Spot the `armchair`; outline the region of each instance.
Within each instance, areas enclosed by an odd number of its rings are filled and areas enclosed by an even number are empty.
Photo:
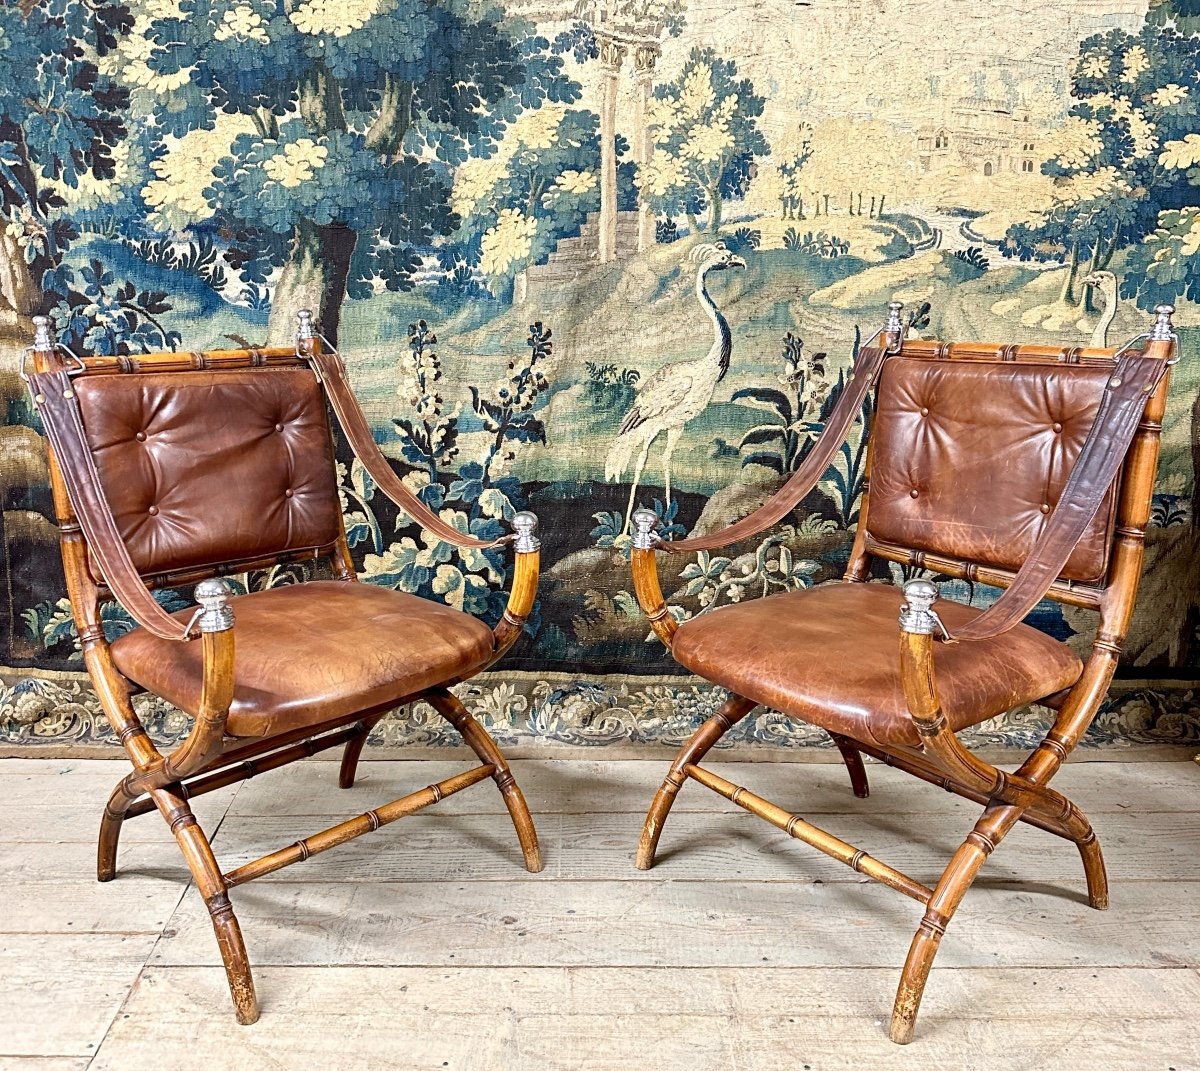
[[[448,689],[493,664],[517,639],[535,598],[539,568],[537,518],[527,511],[513,517],[514,533],[488,544],[459,531],[432,512],[402,483],[377,447],[346,379],[342,359],[313,332],[311,314],[303,312],[295,347],[79,358],[56,345],[47,319],[38,318],[28,385],[48,436],[52,485],[68,591],[85,662],[103,709],[133,766],[104,807],[98,846],[97,878],[113,879],[122,822],[157,809],[168,823],[211,915],[239,1023],[254,1023],[259,1013],[250,966],[228,890],[423,809],[490,776],[496,783],[514,823],[527,870],[541,870],[539,842],[522,793],[497,745]],[[224,873],[189,805],[194,797],[334,747],[344,746],[338,784],[350,788],[367,735],[389,709],[424,699],[456,728],[482,764]],[[326,401],[378,488],[419,524],[458,546],[480,548],[511,542],[516,561],[508,605],[495,628],[442,604],[357,581],[343,529]],[[191,731],[175,751],[160,753],[134,709],[131,696],[144,691],[163,698],[192,717]],[[325,563],[335,577],[235,596],[221,577],[299,560]],[[194,584],[198,609],[169,614],[152,595],[154,589]],[[101,609],[119,601],[138,627],[110,641],[102,625]]]
[[[1047,785],[1095,717],[1111,681],[1132,612],[1141,570],[1171,364],[1176,360],[1171,306],[1160,306],[1151,330],[1121,349],[905,341],[895,301],[885,329],[865,348],[819,440],[787,483],[758,510],[713,535],[675,542],[659,539],[653,512],[636,512],[632,567],[636,594],[656,633],[681,665],[729,691],[728,699],[679,752],[649,809],[637,854],[637,867],[652,868],[665,821],[684,782],[694,780],[857,871],[918,901],[926,909],[907,956],[890,1023],[892,1041],[910,1042],[927,978],[945,930],[982,865],[1018,821],[1074,842],[1081,855],[1091,907],[1108,907],[1108,886],[1099,841],[1083,812]],[[699,765],[721,736],[760,704],[824,728],[840,750],[856,796],[869,795],[864,754],[983,805],[983,813],[932,888]],[[681,625],[667,609],[654,555],[712,549],[758,533],[785,517],[816,485],[873,387],[877,401],[868,454],[869,478],[844,582],[723,607]],[[972,754],[955,733],[1025,703],[1041,703],[1056,712],[1052,729],[1014,773],[1002,771]],[[1070,648],[1022,622],[1043,597],[1098,612],[1099,625],[1086,665]],[[986,611],[946,601],[928,579],[911,580],[901,591],[869,580],[875,560],[1007,589]]]

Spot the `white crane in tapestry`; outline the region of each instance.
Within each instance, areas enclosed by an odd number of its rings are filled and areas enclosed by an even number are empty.
[[[635,455],[633,478],[622,532],[628,532],[641,477],[652,445],[660,434],[666,432],[662,460],[666,507],[671,503],[670,474],[671,457],[686,424],[702,413],[710,403],[717,385],[729,371],[732,348],[732,335],[728,321],[717,307],[707,289],[707,277],[713,272],[746,267],[746,262],[727,249],[723,243],[707,243],[693,247],[689,260],[699,264],[695,288],[697,298],[713,323],[714,341],[707,354],[701,358],[668,363],[647,379],[639,390],[635,401],[623,420],[606,458],[605,475],[608,481],[616,480],[626,471]]]

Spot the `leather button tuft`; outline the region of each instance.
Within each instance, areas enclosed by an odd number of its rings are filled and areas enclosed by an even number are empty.
[[[1051,507],[1048,503],[1043,503],[1040,507],[1040,512],[1043,514],[1049,514],[1051,511]]]
[[[143,431],[137,432],[135,437],[137,441],[141,442],[145,442],[147,438],[147,434]]]
[[[920,414],[924,417],[929,416],[929,411],[928,407],[922,407],[920,410]]]
[[[1063,426],[1060,422],[1055,422],[1053,426],[1054,433],[1061,433],[1063,430]]]
[[[275,431],[281,433],[284,429],[284,425],[281,423],[275,423]]]
[[[285,497],[290,498],[294,497],[294,493],[293,489],[289,488],[285,490]]]
[[[910,498],[916,499],[919,495],[919,491],[915,488],[910,491]]]
[[[157,516],[160,510],[154,505],[149,506],[147,511],[150,516]]]

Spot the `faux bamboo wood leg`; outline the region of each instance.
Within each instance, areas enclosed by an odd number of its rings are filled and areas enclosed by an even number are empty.
[[[927,909],[910,946],[896,997],[889,1031],[891,1040],[899,1044],[908,1044],[912,1039],[919,1007],[931,968],[947,926],[984,863],[1000,841],[1018,820],[1021,808],[1009,805],[989,805],[944,871],[928,902]]]
[[[426,695],[426,700],[455,727],[482,762],[492,765],[494,771],[493,776],[512,820],[520,843],[526,869],[532,873],[540,873],[543,867],[536,830],[525,799],[509,767],[507,760],[496,744],[456,697],[447,691],[440,691]]]
[[[373,728],[383,715],[359,723],[358,732],[347,742],[343,755],[339,772],[339,788],[348,789],[354,785],[357,767],[362,751]]]
[[[1100,845],[1095,833],[1091,831],[1089,839],[1084,839],[1076,842],[1083,862],[1090,906],[1098,910],[1107,910],[1110,904],[1108,882],[1104,860]]]
[[[127,811],[137,798],[126,790],[126,781],[123,779],[112,792],[103,812],[97,848],[97,880],[101,882],[111,881],[116,875],[116,861],[120,834]]]
[[[207,839],[184,796],[169,787],[151,790],[151,796],[171,828],[209,912],[224,965],[238,1022],[243,1025],[254,1024],[260,1015],[248,958],[238,922],[229,899],[226,885]]]
[[[679,752],[650,806],[641,836],[635,862],[638,870],[652,869],[658,844],[665,821],[686,778],[684,767],[697,764],[722,737],[730,729],[757,705],[752,701],[732,693],[719,710],[702,724]]]
[[[857,798],[869,798],[869,783],[861,754],[851,741],[845,737],[835,734],[831,734],[833,740],[838,748],[849,774],[853,791]]]

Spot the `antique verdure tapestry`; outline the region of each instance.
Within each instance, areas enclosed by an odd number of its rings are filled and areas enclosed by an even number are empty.
[[[1175,303],[1183,358],[1174,377],[1140,602],[1116,687],[1086,743],[1111,748],[1200,739],[1200,539],[1194,501],[1200,446],[1200,0],[1012,0],[1008,4],[876,0],[1,0],[0,40],[0,380],[4,393],[0,613],[0,749],[29,751],[113,745],[82,668],[62,578],[42,437],[17,373],[35,313],[49,314],[63,343],[78,352],[121,353],[289,342],[299,308],[313,308],[324,336],[340,348],[380,445],[415,493],[453,524],[487,538],[523,508],[540,515],[544,573],[536,610],[520,643],[498,669],[459,689],[471,710],[508,746],[676,745],[721,699],[666,658],[630,593],[629,515],[637,503],[654,510],[668,535],[711,530],[749,511],[775,490],[818,435],[856,353],[900,299],[909,336],[1116,345],[1143,332],[1157,303]],[[735,602],[839,579],[862,506],[869,404],[820,485],[781,527],[745,546],[661,563],[670,610],[683,620]],[[506,554],[459,551],[411,527],[343,449],[339,471],[346,524],[361,579],[434,598],[494,621],[503,608]],[[761,709],[727,738],[734,747],[794,750],[828,742],[821,731]],[[456,738],[428,709],[400,709],[376,728],[373,745],[442,745]],[[1033,745],[1047,713],[1031,707],[972,730],[974,742]],[[1032,623],[1085,651],[1092,615],[1045,603]],[[178,740],[188,720],[173,708],[138,700],[156,739]],[[233,577],[239,591],[299,581],[298,566]],[[942,595],[985,606],[996,590],[945,580]],[[115,604],[105,622],[113,636],[133,625]],[[187,606],[190,592],[166,592],[169,608]],[[914,575],[879,566],[880,582]]]

